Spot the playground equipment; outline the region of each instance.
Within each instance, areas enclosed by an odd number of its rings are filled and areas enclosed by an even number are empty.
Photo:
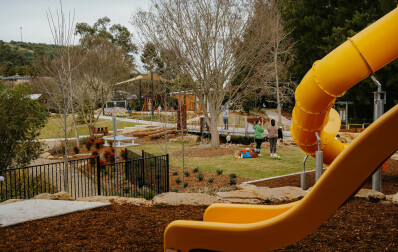
[[[398,132],[395,127],[398,123],[398,105],[383,115],[369,127],[348,146],[344,149],[343,144],[334,138],[333,133],[325,127],[329,120],[329,112],[337,96],[342,95],[349,88],[384,65],[398,57],[398,8],[391,12],[344,43],[322,59],[314,64],[313,68],[306,75],[296,91],[297,105],[294,112],[294,128],[292,132],[297,144],[307,153],[313,155],[318,148],[315,132],[320,132],[322,148],[324,152],[325,163],[330,164],[327,170],[307,195],[301,200],[293,203],[276,206],[268,206],[225,204],[213,204],[205,212],[203,222],[193,221],[174,221],[165,229],[164,248],[169,251],[188,251],[194,249],[205,249],[219,251],[263,251],[281,248],[298,241],[315,230],[335,212],[346,200],[350,198],[373,172],[398,149]]]

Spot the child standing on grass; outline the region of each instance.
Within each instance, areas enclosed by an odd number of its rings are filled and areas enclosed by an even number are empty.
[[[271,120],[271,124],[268,128],[268,136],[270,144],[270,157],[273,158],[277,157],[276,151],[276,147],[278,135],[278,128],[275,124],[275,120],[273,119]]]
[[[231,135],[229,132],[226,137],[226,147],[233,145],[231,143]]]
[[[258,119],[255,123],[254,129],[255,131],[255,137],[256,147],[255,151],[257,152],[259,156],[263,156],[260,153],[261,143],[262,145],[263,139],[262,134],[264,131],[265,130],[261,127],[260,122]]]

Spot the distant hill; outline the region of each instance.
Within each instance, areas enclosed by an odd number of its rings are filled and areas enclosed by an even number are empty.
[[[11,76],[17,73],[20,75],[26,75],[28,72],[36,55],[45,54],[51,55],[55,54],[56,45],[50,45],[41,43],[19,42],[13,41],[9,42],[5,42],[0,39],[0,76]]]

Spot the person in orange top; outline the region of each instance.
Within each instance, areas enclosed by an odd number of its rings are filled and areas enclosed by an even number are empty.
[[[270,144],[270,157],[273,158],[277,157],[276,150],[276,146],[278,135],[278,128],[275,124],[275,120],[273,118],[271,121],[271,125],[267,127],[268,132],[268,136]]]

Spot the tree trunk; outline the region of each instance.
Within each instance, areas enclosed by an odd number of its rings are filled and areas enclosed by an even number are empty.
[[[218,148],[220,147],[219,134],[217,127],[218,117],[214,116],[212,116],[211,119],[210,127],[211,137],[211,147],[214,148]]]
[[[281,108],[280,100],[279,87],[278,69],[277,65],[278,57],[278,53],[279,45],[277,41],[276,44],[274,53],[274,57],[275,75],[276,89],[277,99],[277,103],[278,121],[278,125],[282,125]]]

